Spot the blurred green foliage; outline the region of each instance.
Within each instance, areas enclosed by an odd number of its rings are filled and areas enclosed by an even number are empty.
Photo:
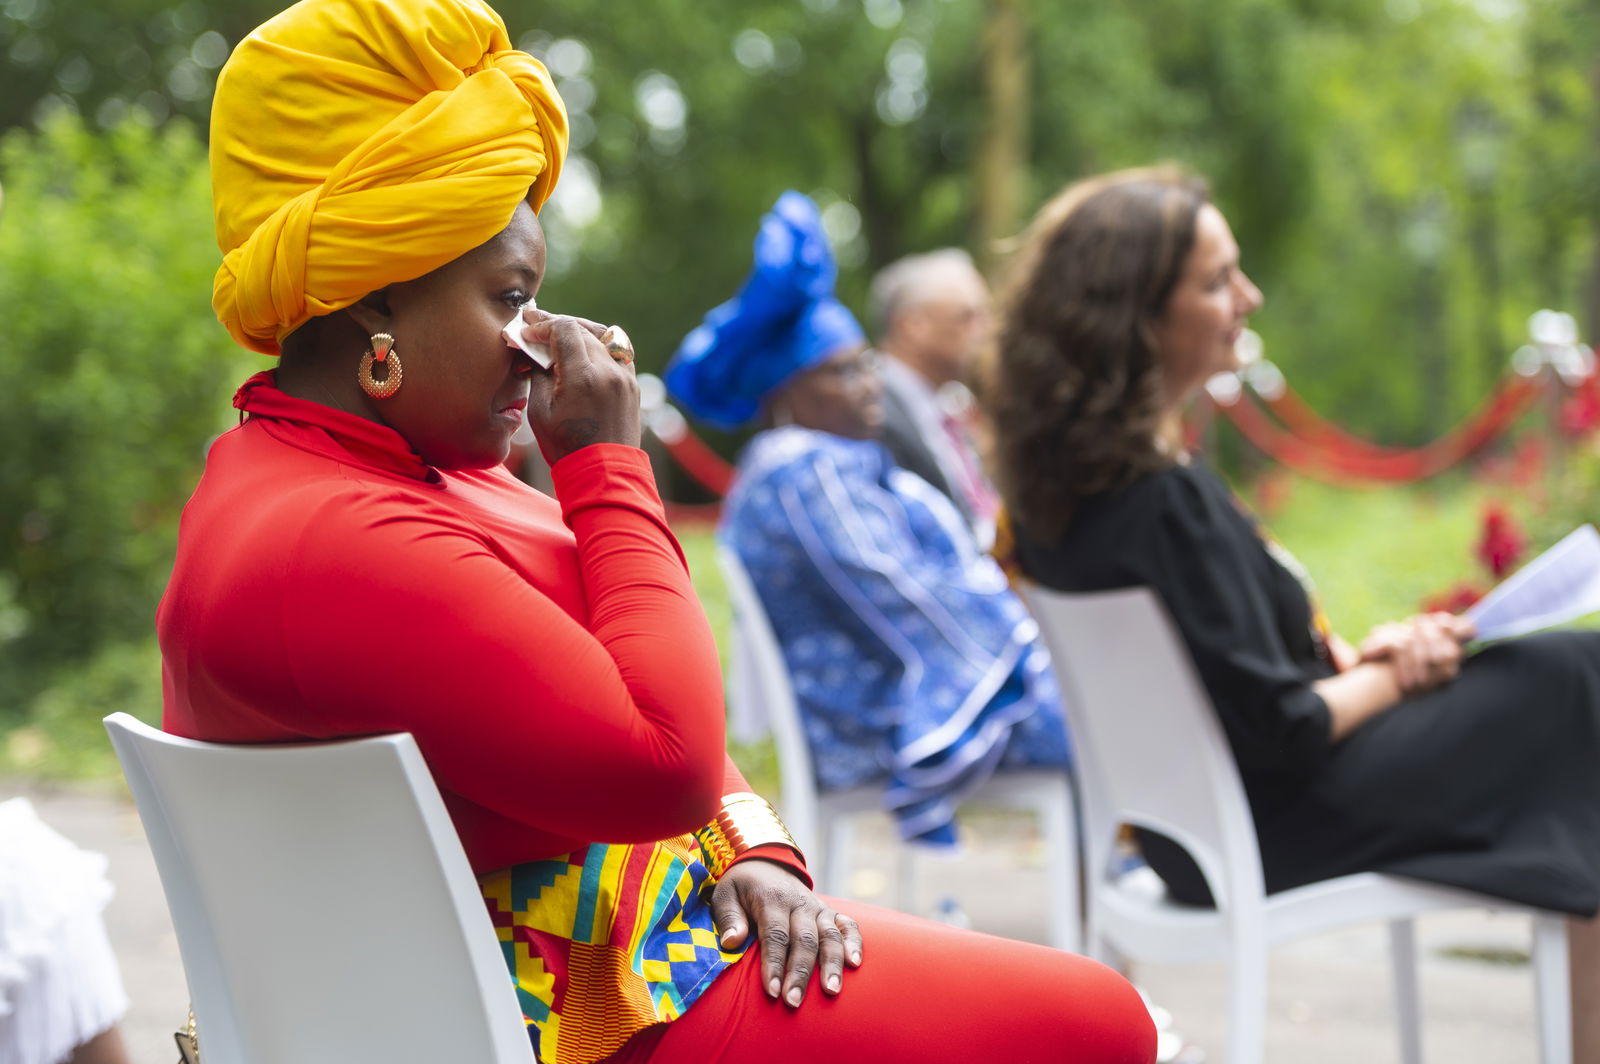
[[[1269,352],[1314,403],[1348,425],[1400,444],[1435,436],[1490,389],[1532,311],[1546,305],[1581,313],[1591,334],[1600,315],[1600,116],[1595,109],[1600,6],[1597,0],[1148,0],[1133,5],[1081,0],[670,0],[623,8],[597,0],[495,0],[515,42],[548,62],[573,114],[573,160],[546,217],[553,264],[544,304],[629,325],[644,369],[657,369],[687,330],[740,281],[757,217],[786,186],[813,194],[824,206],[842,260],[841,293],[859,310],[871,269],[909,251],[978,240],[975,170],[985,131],[1001,120],[983,91],[984,32],[999,7],[1018,8],[1028,27],[1026,52],[1004,60],[1028,70],[1024,213],[1072,178],[1107,168],[1175,158],[1210,175],[1268,304],[1257,320]],[[0,127],[35,123],[59,110],[78,111],[96,129],[181,116],[204,123],[216,71],[244,32],[282,7],[281,0],[101,0],[90,17],[66,0],[0,0]]]
[[[1586,522],[1600,526],[1600,438],[1592,438],[1569,445],[1567,449],[1552,460],[1546,482],[1540,486],[1540,505],[1529,522],[1528,531],[1531,539],[1541,545],[1549,545]]]
[[[859,312],[872,269],[906,252],[949,243],[979,248],[978,157],[996,122],[1018,120],[1026,131],[1020,221],[1065,182],[1099,170],[1171,159],[1208,173],[1268,303],[1253,323],[1299,392],[1337,422],[1391,445],[1433,438],[1490,392],[1532,311],[1546,305],[1577,312],[1591,340],[1600,322],[1599,0],[1140,0],[695,0],[620,5],[593,0],[495,0],[515,41],[550,65],[573,117],[572,157],[545,217],[551,256],[544,306],[628,325],[645,371],[659,368],[687,330],[743,277],[758,216],[785,187],[809,192],[821,204],[841,262],[840,294]],[[67,698],[155,700],[154,679],[140,693],[118,686],[141,659],[173,547],[177,516],[212,436],[232,421],[227,395],[261,361],[233,349],[207,304],[215,264],[203,135],[215,73],[241,35],[283,6],[278,0],[0,0],[0,619],[0,719],[54,719]],[[1341,587],[1371,573],[1366,532],[1330,500],[1305,527],[1330,545],[1326,568]],[[989,61],[1019,65],[1029,78],[1026,113],[998,114],[982,86]],[[980,45],[1002,5],[1028,20],[1024,52],[991,61]],[[1421,520],[1412,508],[1428,490],[1366,512],[1388,533]],[[1575,500],[1600,476],[1582,464],[1562,488]],[[1217,440],[1229,456],[1240,446],[1225,427]],[[1428,547],[1407,555],[1421,580]],[[1448,527],[1468,529],[1473,502]],[[1383,612],[1352,596],[1355,615]]]
[[[160,721],[160,654],[152,632],[138,638],[105,644],[73,668],[55,671],[50,684],[32,700],[25,720],[0,715],[0,774],[53,779],[118,779],[120,774],[101,721],[104,716],[115,711],[129,712],[155,725]]]
[[[0,143],[5,199],[0,221],[0,428],[0,509],[7,533],[0,538],[0,713],[14,712],[60,669],[75,669],[101,647],[147,634],[171,558],[178,515],[197,475],[208,439],[227,424],[226,394],[245,364],[210,318],[210,215],[202,146],[189,125],[175,122],[158,131],[130,122],[101,134],[62,114],[35,132],[12,131]]]

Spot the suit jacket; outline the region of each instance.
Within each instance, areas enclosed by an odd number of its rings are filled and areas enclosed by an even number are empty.
[[[975,515],[965,494],[951,479],[935,448],[947,446],[942,439],[935,442],[929,440],[916,411],[930,402],[914,372],[887,355],[883,360],[880,372],[884,418],[880,439],[899,466],[921,477],[951,500],[969,527],[975,524]]]

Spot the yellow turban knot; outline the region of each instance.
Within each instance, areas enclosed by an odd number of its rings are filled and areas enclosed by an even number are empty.
[[[480,0],[303,0],[252,32],[236,49],[219,77],[212,113],[210,150],[216,229],[224,260],[215,280],[212,305],[238,343],[265,354],[279,354],[279,341],[310,318],[342,308],[388,284],[420,277],[500,233],[522,199],[539,209],[556,183],[569,138],[565,109],[545,66],[512,46],[501,18]]]

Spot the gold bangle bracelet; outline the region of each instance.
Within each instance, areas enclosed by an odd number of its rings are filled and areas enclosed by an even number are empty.
[[[752,792],[737,792],[724,796],[721,810],[709,824],[695,832],[708,867],[713,876],[719,878],[740,855],[755,847],[769,845],[781,845],[792,850],[803,858],[799,847],[769,802]]]

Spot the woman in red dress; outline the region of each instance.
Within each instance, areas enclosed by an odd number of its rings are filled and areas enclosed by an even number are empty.
[[[238,390],[243,422],[216,442],[181,529],[177,562],[157,620],[165,666],[165,727],[179,734],[233,743],[412,732],[440,786],[502,936],[535,1051],[548,1062],[849,1059],[868,1050],[885,1060],[1149,1061],[1154,1031],[1135,993],[1117,975],[1087,959],[935,925],[815,896],[791,839],[725,756],[720,674],[712,637],[642,453],[632,351],[621,331],[532,308],[547,262],[537,210],[553,187],[566,143],[566,117],[545,68],[511,46],[498,15],[476,0],[305,0],[251,33],[221,72],[213,114],[212,159],[221,265],[213,302],[236,341],[280,360]],[[553,471],[554,498],[519,483],[500,464],[525,417]],[[510,319],[516,340],[552,356],[547,369],[501,335]]]

